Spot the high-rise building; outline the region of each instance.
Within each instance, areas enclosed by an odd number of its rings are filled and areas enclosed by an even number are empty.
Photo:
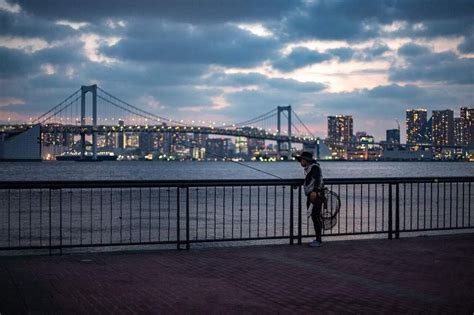
[[[399,144],[400,142],[400,130],[398,129],[390,129],[386,130],[386,142],[390,144]]]
[[[246,137],[236,137],[235,140],[235,153],[238,154],[242,155],[246,155],[249,153],[248,150],[248,138]]]
[[[228,152],[230,140],[229,138],[213,138],[207,140],[207,146],[208,158],[222,158],[228,156]]]
[[[458,146],[462,146],[465,145],[464,140],[464,121],[461,117],[457,117],[455,118],[454,119],[454,144]]]
[[[328,142],[335,145],[342,144],[347,145],[351,140],[353,136],[353,119],[351,115],[339,115],[335,116],[328,116]]]
[[[406,122],[407,140],[407,144],[411,145],[422,144],[427,142],[426,128],[427,126],[427,109],[407,109],[406,112]]]
[[[463,126],[462,145],[467,145],[472,148],[473,146],[474,148],[474,108],[462,107],[461,106],[460,113],[460,117],[462,121]]]
[[[454,145],[454,115],[452,110],[446,109],[448,110],[433,110],[432,115],[432,139],[433,145]]]

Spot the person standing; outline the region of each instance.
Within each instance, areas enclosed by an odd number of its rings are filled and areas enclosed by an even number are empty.
[[[304,183],[304,192],[307,197],[307,202],[308,216],[311,215],[316,236],[315,240],[309,243],[309,247],[318,247],[322,245],[322,220],[321,213],[324,200],[323,191],[323,183],[322,172],[319,163],[313,158],[313,154],[309,152],[302,152],[301,155],[294,156],[296,159],[304,169],[305,178]]]

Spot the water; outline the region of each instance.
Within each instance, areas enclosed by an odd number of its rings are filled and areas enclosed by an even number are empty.
[[[232,162],[164,162],[129,161],[78,162],[66,161],[54,161],[52,162],[6,162],[0,163],[0,180],[29,181],[48,180],[155,180],[196,179],[267,179],[273,177]],[[464,162],[329,162],[323,161],[321,165],[324,177],[329,178],[391,177],[464,176],[474,176],[474,163]],[[302,178],[303,174],[302,168],[295,162],[268,163],[260,162],[247,162],[245,164],[286,179]]]

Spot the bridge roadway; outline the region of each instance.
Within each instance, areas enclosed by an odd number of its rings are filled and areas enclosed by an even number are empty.
[[[90,136],[94,132],[102,133],[117,132],[157,132],[162,133],[166,132],[175,133],[195,133],[217,135],[223,135],[237,137],[244,137],[256,139],[271,140],[276,141],[309,144],[313,144],[318,140],[311,137],[307,137],[279,135],[275,133],[271,133],[263,129],[251,128],[224,128],[188,126],[147,125],[128,125],[124,126],[110,125],[103,125],[95,127],[91,125],[80,126],[72,125],[48,124],[50,125],[42,125],[41,130],[42,133],[67,133],[80,134],[84,133]],[[0,133],[16,133],[24,131],[32,125],[2,125],[0,128]]]

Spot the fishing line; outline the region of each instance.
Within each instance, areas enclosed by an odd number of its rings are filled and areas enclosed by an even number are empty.
[[[238,161],[233,161],[235,160],[230,159],[230,161],[237,164],[251,169],[262,173],[279,179],[283,179],[283,178],[276,175],[259,169],[245,164]],[[218,154],[210,152],[206,152],[206,154],[212,155],[219,158],[224,159],[228,159],[228,157],[226,156],[222,156]],[[190,149],[194,148],[193,147],[186,144],[182,143],[184,146]]]

